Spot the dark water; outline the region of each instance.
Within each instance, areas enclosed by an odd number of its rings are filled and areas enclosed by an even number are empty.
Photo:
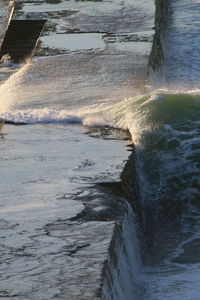
[[[200,244],[199,240],[200,210],[199,200],[200,196],[200,107],[199,84],[199,38],[198,29],[200,5],[199,1],[189,1],[170,1],[170,15],[164,41],[164,64],[163,68],[164,80],[164,89],[162,80],[161,86],[165,91],[160,91],[151,99],[141,105],[140,113],[144,122],[145,129],[140,136],[140,143],[137,151],[139,160],[138,168],[142,185],[143,210],[145,221],[145,236],[146,248],[144,256],[148,285],[147,283],[146,295],[143,299],[190,299],[194,300],[199,298],[199,267],[200,259],[199,254]]]

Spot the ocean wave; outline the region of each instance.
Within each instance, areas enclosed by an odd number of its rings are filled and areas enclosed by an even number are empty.
[[[65,100],[65,94],[61,95],[59,91],[56,101],[50,95],[53,88],[49,82],[43,91],[44,95],[39,91],[31,94],[29,85],[26,90],[26,83],[32,81],[37,83],[38,79],[26,75],[32,64],[29,64],[16,73],[8,80],[0,86],[1,98],[0,119],[8,122],[32,124],[39,123],[78,123],[88,127],[101,126],[109,126],[130,131],[134,143],[138,161],[138,172],[141,184],[143,186],[142,193],[143,200],[146,205],[154,203],[162,203],[157,209],[157,215],[161,216],[165,214],[173,216],[173,212],[176,211],[175,207],[180,207],[180,202],[186,207],[189,202],[197,205],[196,197],[199,193],[200,179],[199,169],[200,145],[200,95],[199,90],[192,90],[186,92],[180,89],[172,90],[165,88],[149,92],[149,93],[123,99],[119,102],[113,101],[83,101],[77,102]],[[42,95],[40,101],[35,100],[35,95]],[[60,94],[65,101],[59,101]],[[20,91],[23,82],[24,88]],[[35,101],[28,101],[33,98]]]

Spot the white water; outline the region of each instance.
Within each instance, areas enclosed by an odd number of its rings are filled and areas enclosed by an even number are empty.
[[[175,119],[182,106],[169,109],[172,100],[166,103],[164,94],[199,94],[199,82],[198,73],[199,57],[197,49],[199,44],[198,37],[198,22],[199,14],[194,14],[199,8],[199,1],[185,1],[180,2],[172,1],[175,12],[167,44],[173,47],[167,50],[166,63],[166,78],[171,88],[151,92],[149,95],[141,95],[135,96],[136,91],[132,90],[132,97],[122,88],[118,88],[113,92],[116,82],[112,85],[113,78],[111,74],[106,74],[105,70],[100,75],[100,80],[90,74],[91,69],[99,73],[99,69],[94,63],[90,63],[82,56],[81,63],[76,67],[84,69],[84,77],[75,71],[69,73],[70,64],[66,62],[66,56],[47,58],[33,62],[24,67],[0,87],[1,101],[0,118],[16,122],[35,123],[80,123],[86,126],[103,126],[107,125],[130,130],[136,147],[136,151],[140,158],[138,165],[141,171],[144,167],[144,172],[139,173],[144,190],[143,194],[146,202],[151,200],[154,206],[153,213],[157,216],[160,212],[159,199],[161,195],[169,201],[175,198],[180,199],[190,198],[193,193],[198,196],[198,186],[193,185],[196,179],[199,184],[199,171],[196,158],[190,156],[198,154],[198,148],[194,151],[199,142],[199,121],[188,120],[191,126],[187,127],[181,121],[178,130],[174,124],[174,120],[165,119],[166,114],[176,111]],[[128,250],[119,249],[119,264],[114,274],[115,280],[113,299],[123,299],[122,295],[126,294],[126,299],[132,299],[132,294],[137,299],[159,300],[172,299],[196,300],[199,296],[200,277],[198,255],[191,250],[183,263],[172,261],[182,253],[188,240],[199,240],[199,210],[187,204],[192,215],[184,215],[181,237],[174,235],[174,239],[181,240],[171,246],[169,237],[162,237],[161,242],[159,236],[154,235],[155,253],[151,253],[156,262],[144,268],[142,277],[134,270],[138,270],[137,250],[132,261],[130,253],[135,247],[129,248],[130,244],[126,243]],[[177,176],[175,182],[184,174],[186,178],[185,182],[186,188],[173,194],[170,186],[169,190],[165,189],[172,174]],[[147,135],[158,131],[156,138],[160,143],[154,144],[153,157],[148,155],[148,151],[141,153]],[[130,278],[135,282],[140,279],[140,294],[131,285]],[[130,238],[128,229],[130,219],[124,219],[124,232],[128,234],[126,241]],[[174,152],[170,150],[170,143],[175,141],[180,144]],[[190,260],[192,256],[196,256],[196,262],[191,265]],[[196,220],[194,225],[189,222],[189,216]],[[156,112],[166,112],[159,118]],[[121,278],[128,284],[124,288]],[[81,88],[77,91],[76,81]],[[159,253],[166,250],[166,256]],[[132,268],[127,272],[130,263]],[[143,175],[150,174],[148,178]],[[94,51],[94,56],[99,54]],[[152,227],[151,222],[147,226]],[[182,14],[179,12],[183,7]],[[165,138],[159,140],[160,136]],[[148,161],[144,163],[145,157]],[[123,258],[127,259],[125,264]],[[188,11],[188,7],[193,9]]]
[[[144,173],[140,173],[140,179],[143,184],[143,194],[146,200],[152,200],[156,189],[158,200],[160,194],[167,183],[162,174],[170,177],[173,172],[180,172],[187,145],[187,151],[192,150],[191,146],[196,143],[194,139],[198,132],[195,127],[185,131],[170,127],[171,123],[159,117],[160,112],[164,111],[171,102],[166,102],[164,94],[160,91],[145,95],[140,95],[123,99],[122,95],[116,93],[116,97],[110,96],[109,82],[103,81],[104,89],[97,98],[87,97],[88,89],[87,80],[93,80],[94,84],[89,92],[97,94],[95,78],[91,78],[89,73],[83,78],[75,73],[65,78],[65,69],[60,67],[65,64],[65,56],[59,56],[55,58],[45,58],[26,65],[18,72],[13,75],[0,87],[1,96],[1,105],[0,118],[16,122],[37,123],[80,123],[86,126],[103,126],[107,125],[119,128],[129,129],[136,147],[136,151],[139,155],[140,159],[138,166],[141,172],[144,167]],[[200,278],[198,262],[194,265],[181,265],[171,261],[178,249],[167,248],[167,255],[164,260],[159,261],[158,266],[151,265],[143,270],[143,275],[139,277],[137,254],[131,253],[135,247],[127,242],[129,238],[123,238],[128,250],[119,249],[119,259],[117,268],[113,272],[113,299],[122,299],[122,295],[126,294],[126,299],[132,299],[132,295],[136,294],[133,299],[174,299],[178,300],[182,298],[196,300],[199,293],[199,282],[197,278]],[[151,176],[153,183],[150,187],[148,179],[144,174],[152,174],[146,172],[143,157],[149,158],[147,153],[142,154],[144,140],[147,135],[163,127],[164,129],[165,137],[170,139],[179,138],[185,135],[186,139],[182,139],[182,144],[175,156],[173,152],[160,151],[156,161],[152,161],[154,165],[159,162],[159,171],[158,175],[152,173],[155,178]],[[133,235],[126,227],[133,226],[125,222],[131,221],[124,219],[124,233]],[[193,165],[188,160],[185,171],[190,172],[187,166],[191,166],[191,173],[195,170]],[[77,79],[82,87],[79,91],[73,89]],[[185,193],[191,194],[191,189],[184,189]],[[132,281],[137,284],[138,289],[131,285]],[[127,270],[131,263],[130,274]],[[159,214],[159,210],[155,210],[155,214]],[[175,92],[171,91],[171,98]],[[159,185],[156,177],[159,176]],[[119,275],[116,270],[120,270],[120,277]],[[189,133],[191,140],[187,139]],[[175,91],[178,96],[180,91]],[[135,237],[133,243],[137,243]],[[166,160],[168,164],[165,169]],[[194,284],[194,277],[197,282]],[[159,255],[155,251],[155,256]]]
[[[123,101],[123,95],[126,91],[120,91],[121,87],[113,93],[112,85],[110,89],[111,78],[104,78],[104,70],[99,80],[89,73],[87,59],[82,55],[82,67],[86,70],[84,78],[78,74],[79,63],[69,75],[69,62],[66,63],[66,55],[53,58],[44,58],[28,64],[22,68],[0,86],[1,100],[0,118],[20,123],[24,122],[35,126],[18,127],[18,136],[14,139],[15,129],[12,138],[9,131],[11,146],[15,141],[17,149],[10,150],[8,154],[4,153],[4,163],[6,167],[8,161],[13,161],[6,174],[7,180],[11,172],[12,185],[8,184],[3,191],[3,197],[8,201],[6,206],[0,210],[1,215],[8,219],[14,217],[18,220],[23,219],[22,230],[26,224],[26,215],[30,222],[28,229],[28,238],[22,234],[23,238],[29,239],[32,233],[29,227],[37,231],[37,226],[43,227],[46,222],[58,217],[64,220],[67,205],[73,205],[73,201],[67,204],[59,199],[59,195],[67,192],[72,194],[77,185],[82,185],[85,177],[97,177],[97,181],[115,179],[114,165],[116,168],[116,175],[121,169],[117,162],[121,156],[117,143],[112,145],[108,140],[108,146],[111,152],[107,149],[105,141],[98,139],[98,143],[86,141],[78,136],[75,128],[71,135],[64,123],[79,123],[85,126],[103,126],[107,125],[122,128],[127,128],[128,110],[134,103],[134,97]],[[135,220],[129,207],[122,225],[122,236],[117,245],[115,251],[119,259],[116,268],[111,268],[113,284],[105,293],[108,300],[113,292],[113,299],[121,299],[124,295],[131,300],[133,294],[138,290],[136,284],[139,279],[139,256],[137,246],[137,242],[134,224]],[[78,167],[86,156],[94,163],[92,170],[82,170]],[[83,209],[81,204],[70,211],[73,215]],[[47,217],[37,222],[37,215],[40,216],[47,211]],[[13,245],[17,240],[12,238],[7,241]],[[103,89],[97,89],[97,84],[102,84]],[[29,205],[26,205],[26,198],[28,194]],[[45,127],[44,123],[51,123],[50,125]],[[118,278],[118,269],[122,274]],[[96,66],[90,63],[91,69]],[[77,92],[77,81],[80,88]],[[111,162],[110,170],[107,161]],[[15,280],[12,287],[15,291]],[[24,240],[20,243],[25,247]],[[92,172],[95,168],[97,175]],[[33,148],[34,155],[30,154]],[[131,286],[134,281],[136,286]],[[125,119],[122,124],[123,115]],[[77,170],[72,166],[77,166]],[[6,288],[8,283],[4,283]],[[94,82],[92,86],[90,81]],[[73,150],[74,146],[77,151]]]
[[[128,128],[131,130],[132,111],[128,114],[130,107],[137,107],[138,101],[140,101],[141,96],[125,99],[122,98],[125,91],[113,91],[109,86],[109,80],[107,84],[104,78],[101,78],[104,90],[97,90],[95,86],[97,79],[86,73],[83,79],[81,75],[72,74],[65,79],[65,72],[69,71],[64,69],[65,60],[65,56],[59,56],[53,59],[46,58],[29,64],[25,66],[19,71],[13,75],[0,87],[1,101],[0,118],[5,120],[12,121],[19,123],[24,122],[29,124],[36,123],[81,123],[86,126],[103,126],[107,125],[125,129]],[[79,91],[73,89],[78,81],[79,85]],[[94,81],[92,87],[88,86],[88,81]],[[90,94],[95,94],[94,99]],[[66,68],[69,66],[66,63]]]
[[[0,290],[7,296],[18,295],[20,300],[30,297],[34,299],[52,299],[64,289],[65,295],[72,294],[77,296],[67,298],[76,300],[90,297],[94,300],[95,289],[101,274],[100,272],[107,253],[114,226],[113,222],[96,222],[65,224],[65,209],[73,204],[72,198],[77,191],[77,186],[102,181],[119,180],[119,175],[128,153],[117,146],[122,142],[99,139],[88,139],[78,135],[76,126],[64,126],[68,123],[80,123],[86,126],[94,126],[117,125],[121,109],[119,103],[130,96],[138,94],[133,69],[141,69],[141,74],[147,62],[150,46],[149,42],[133,43],[118,42],[105,46],[103,41],[96,42],[96,35],[89,35],[94,38],[91,45],[83,43],[79,37],[81,45],[70,45],[72,50],[80,50],[61,56],[38,59],[24,66],[0,86],[0,118],[8,121],[23,122],[36,125],[15,127],[6,125],[3,130],[2,149],[4,169],[8,169],[6,173],[8,184],[3,190],[4,199],[9,201],[2,204],[2,214],[8,222],[3,222],[2,226],[6,233],[3,247],[12,250],[4,255],[5,259],[13,259],[9,268],[3,270],[3,283]],[[61,9],[72,10],[78,9],[82,11],[72,13],[71,17],[65,18],[64,13],[56,25],[60,33],[69,28],[86,32],[110,32],[123,34],[135,32],[150,35],[149,31],[153,25],[154,6],[151,1],[129,1],[91,2],[64,1],[57,5],[35,5],[31,2],[23,7],[25,12],[57,11]],[[119,294],[125,293],[130,296],[130,292],[126,290],[126,283],[123,278],[126,268],[131,260],[131,246],[127,244],[128,251],[124,251],[122,242],[120,251],[121,255],[119,263],[122,268],[125,253],[128,263],[124,266],[120,282],[115,273],[115,279],[119,286],[115,292],[115,298]],[[59,229],[53,228],[53,238],[45,235],[44,225],[47,221],[56,222],[60,213],[60,222],[64,222],[64,233]],[[86,244],[85,257],[83,249],[72,257],[63,255],[66,249]],[[122,240],[135,239],[127,227],[135,221],[129,216],[123,222],[126,237]],[[20,224],[16,233],[15,226],[10,235],[5,226],[10,227],[10,218],[16,218]],[[108,208],[98,205],[100,195],[96,192],[94,215]],[[13,257],[15,251],[31,255],[31,263],[27,261],[26,254],[23,259]],[[75,215],[82,209],[82,204],[69,210],[66,218],[71,217],[70,212]],[[135,281],[135,266],[137,269],[137,254],[136,260],[132,262],[133,268],[129,269]],[[132,18],[132,11],[137,11],[137,20]],[[45,218],[37,221],[37,213],[39,217],[46,212]],[[7,279],[7,273],[12,279],[12,286]],[[16,239],[21,249],[15,249]],[[120,288],[121,280],[124,281],[124,288]],[[148,10],[148,15],[143,14],[144,8]],[[130,289],[131,280],[126,276]],[[26,198],[31,203],[26,206]],[[26,225],[26,217],[31,220]],[[62,196],[68,192],[68,198]],[[137,243],[132,243],[134,250]],[[47,253],[40,258],[41,253]],[[65,234],[66,241],[62,241]],[[73,39],[73,35],[67,39]],[[87,196],[91,196],[89,190]]]
[[[183,0],[179,1],[175,0],[170,0],[170,7],[171,11],[169,19],[169,23],[165,45],[165,75],[169,84],[176,88],[177,87],[184,89],[192,89],[199,88],[199,74],[200,70],[199,67],[200,61],[199,50],[200,40],[199,31],[200,13],[199,15],[200,7],[200,2],[192,0]]]
[[[111,253],[106,271],[104,275],[104,283],[102,293],[102,300],[114,300],[123,299],[130,300],[137,299],[137,294],[139,294],[141,288],[140,284],[141,284],[140,278],[141,274],[141,270],[140,251],[137,239],[137,233],[136,222],[134,214],[132,209],[129,204],[125,204],[125,215],[122,223],[119,228],[117,227],[115,238],[111,247]]]

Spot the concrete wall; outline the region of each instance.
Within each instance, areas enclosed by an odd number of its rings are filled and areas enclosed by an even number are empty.
[[[140,267],[140,258],[138,244],[140,244],[143,233],[143,217],[141,208],[139,187],[137,183],[136,162],[136,157],[134,147],[132,153],[130,156],[121,175],[122,185],[124,196],[128,202],[128,206],[132,211],[127,212],[126,210],[124,218],[116,227],[110,249],[110,255],[104,269],[104,280],[102,292],[102,300],[119,300],[123,299],[130,300],[134,300],[137,293],[137,280],[138,270]],[[155,11],[155,32],[152,43],[151,53],[149,53],[149,64],[145,69],[157,72],[161,70],[164,59],[163,48],[166,28],[168,19],[169,7],[169,0],[156,0],[155,3],[156,8]],[[129,225],[124,226],[124,222]]]
[[[156,6],[155,27],[155,33],[154,37],[152,50],[149,61],[151,69],[154,71],[161,69],[162,64],[164,59],[163,54],[163,41],[165,34],[166,27],[168,18],[169,8],[169,0],[156,0]]]
[[[0,48],[3,41],[4,36],[9,22],[14,9],[14,3],[13,1],[5,0],[0,0]]]

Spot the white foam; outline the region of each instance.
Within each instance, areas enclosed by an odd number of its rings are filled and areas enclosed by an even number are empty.
[[[102,293],[102,299],[105,300],[113,299],[114,300],[123,300],[121,299],[132,300],[137,299],[136,294],[139,289],[140,278],[141,264],[139,250],[139,245],[137,235],[137,229],[135,217],[133,213],[132,209],[128,203],[125,209],[126,212],[121,226],[118,230],[117,236],[115,238],[115,245],[114,250],[113,257],[111,256],[108,262],[105,279],[104,278]]]
[[[65,110],[58,111],[46,109],[44,108],[45,109],[25,110],[10,110],[9,112],[5,112],[0,114],[0,118],[3,120],[10,121],[17,123],[24,123],[29,124],[42,123],[46,124],[47,123],[71,123],[69,124],[76,123],[81,123],[82,119],[79,117],[75,115],[71,115]]]

